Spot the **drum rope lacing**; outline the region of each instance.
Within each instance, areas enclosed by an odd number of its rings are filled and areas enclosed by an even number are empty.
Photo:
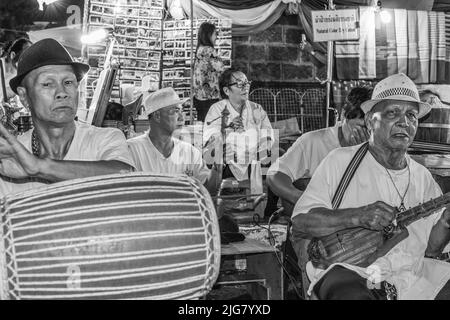
[[[67,206],[71,203],[71,194],[75,193],[78,186],[77,181],[69,183],[61,183],[58,188],[51,186],[37,190],[32,194],[26,191],[14,200],[14,212],[9,215],[9,225],[21,230],[36,227],[35,222],[47,219],[46,215],[52,213],[46,208],[46,204],[51,204],[57,207],[62,205]],[[202,220],[205,227],[198,226],[200,234],[204,234],[209,246],[200,248],[206,253],[205,258],[196,261],[208,267],[208,273],[188,278],[170,281],[170,285],[182,284],[188,281],[196,281],[203,279],[209,290],[212,286],[215,278],[218,274],[217,272],[220,259],[217,255],[213,255],[214,251],[220,250],[220,241],[216,233],[216,238],[212,237],[218,229],[218,223],[214,223],[215,215],[209,216],[208,212],[213,212],[214,207],[211,200],[203,195],[202,190],[204,187],[197,183],[193,183],[191,179],[179,181],[179,177],[173,182],[177,182],[176,186],[193,185],[193,189],[182,193],[188,193],[192,195],[197,199],[191,199],[191,201],[199,203],[200,211],[204,212],[203,217],[194,217]],[[194,298],[199,296],[199,293],[206,293],[205,286],[196,286],[196,287],[177,293],[169,293],[157,296],[160,298],[179,298],[181,293],[185,297]],[[13,240],[18,240],[17,244],[13,244],[11,249],[8,253],[12,257],[9,261],[15,261],[9,265],[11,271],[18,270],[18,275],[21,275],[21,271],[13,266],[17,260],[13,252],[16,246],[19,246],[21,242],[31,243],[29,239],[29,235],[23,235],[18,238]],[[40,288],[34,287],[27,288],[20,298],[44,298],[47,296],[40,293]],[[124,294],[133,293],[144,290],[152,290],[157,289],[156,286],[145,283],[145,288],[132,286],[128,286],[119,291]],[[19,251],[20,259],[27,259],[26,255],[35,253],[44,249],[35,249],[29,248],[33,250]],[[121,182],[128,181],[135,181],[141,177],[146,179],[145,175],[135,174],[132,178],[120,176]],[[82,179],[84,183],[78,184],[85,188],[86,185],[98,187],[98,181],[91,177],[95,182],[85,181]],[[28,274],[39,274],[34,271],[38,266],[40,270],[42,266],[32,265],[26,267]],[[120,177],[118,175],[115,179],[109,179],[105,180],[108,190],[115,186],[114,181]],[[71,297],[69,293],[61,292],[52,296],[59,298],[67,298]],[[98,294],[87,292],[75,293],[81,297],[91,297]],[[74,208],[68,208],[59,211],[62,216],[68,214],[72,215],[75,213],[70,211]],[[182,229],[180,234],[197,234],[197,231],[191,229]],[[70,238],[63,237],[62,239],[47,240],[51,243],[62,241],[65,247],[65,241]],[[188,267],[183,265],[171,266],[172,271],[176,269],[181,270]],[[162,176],[160,177],[154,177],[155,184],[159,179],[163,182],[168,182],[166,177]],[[10,298],[18,297],[13,294],[21,292],[15,290],[15,292],[7,291]],[[9,290],[16,289],[18,285],[14,286],[12,282],[5,290]],[[67,259],[73,258],[69,256],[67,257],[61,257],[61,263],[65,264]],[[52,247],[45,250],[46,251],[56,249],[56,247]],[[108,289],[115,290],[120,288],[106,288],[105,286],[104,290]],[[55,199],[59,196],[63,196],[59,200],[55,202]],[[99,296],[110,293],[110,291],[106,291]],[[186,253],[186,250],[178,246],[179,249]],[[19,222],[27,216],[27,221]],[[50,221],[44,223],[40,225],[49,225]],[[104,258],[112,258],[109,253]],[[42,286],[47,282],[39,281]],[[69,195],[65,194],[69,191],[74,191]],[[12,227],[3,229],[12,231]],[[60,231],[60,225],[59,230],[53,229],[52,232]],[[86,220],[76,220],[77,223],[81,222]],[[16,235],[9,232],[10,237]],[[19,280],[15,272],[15,276],[15,280]],[[169,253],[159,252],[160,255]],[[137,236],[135,235],[122,235],[125,236]],[[43,195],[47,199],[41,199]],[[36,236],[36,232],[30,235]],[[132,188],[125,183],[129,189]],[[38,204],[32,207],[31,204]],[[11,206],[7,209],[11,211]],[[85,210],[90,209],[85,206]],[[15,219],[20,219],[16,222],[15,223]],[[33,210],[29,211],[31,206]],[[124,205],[127,203],[120,202]],[[81,203],[82,207],[85,204]],[[9,272],[10,276],[13,273]],[[129,221],[136,221],[132,219]],[[121,253],[122,255],[127,253]],[[182,199],[177,199],[183,201]]]
[[[8,290],[4,294],[6,298],[10,298],[11,296],[15,299],[20,299],[20,293],[19,286],[17,282],[18,277],[17,268],[17,261],[16,257],[14,240],[12,232],[11,220],[5,209],[6,203],[3,199],[0,204],[1,208],[0,208],[2,219],[0,226],[2,230],[0,236],[1,234],[1,245],[0,252],[5,252],[0,256],[0,262],[5,268],[1,276],[6,276],[6,281],[3,290]],[[6,234],[3,230],[7,230]],[[6,240],[8,244],[6,247]]]
[[[207,216],[202,215],[205,234],[205,238],[210,239],[213,243],[213,249],[210,244],[208,247],[207,260],[221,255],[214,251],[221,249],[219,240],[218,242],[218,237],[214,237],[214,232],[219,233],[218,225],[218,221],[211,221],[217,218],[216,214],[212,214],[209,220]],[[208,290],[210,290],[216,281],[220,267],[220,259],[215,259],[213,264],[210,264],[210,268],[207,272],[207,278],[206,276],[203,289],[206,295]],[[198,204],[202,210],[207,211],[208,209],[205,202],[208,202],[211,208],[214,208],[214,205],[210,199],[205,199],[202,202],[202,197],[199,196],[198,192],[202,186],[195,184],[191,181],[194,191]],[[216,274],[215,279],[211,276]]]

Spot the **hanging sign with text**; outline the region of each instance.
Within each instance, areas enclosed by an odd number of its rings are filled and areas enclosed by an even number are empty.
[[[312,11],[313,42],[316,42],[342,40],[355,40],[359,39],[359,20],[358,9],[344,9],[340,10],[330,10]]]

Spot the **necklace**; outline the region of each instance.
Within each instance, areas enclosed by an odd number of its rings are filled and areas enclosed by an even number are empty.
[[[35,130],[33,130],[32,135],[32,152],[34,156],[39,157],[40,157],[40,142],[36,134]]]
[[[409,188],[410,182],[410,170],[408,162],[407,161],[408,177],[408,183],[404,193],[403,196],[402,196],[397,187],[392,177],[387,168],[385,168],[386,172],[387,172],[390,179],[393,184],[395,189],[396,189],[398,195],[399,195],[401,202],[399,207],[398,208],[399,211],[402,212],[406,210],[406,208],[404,204],[404,200],[406,195]]]
[[[33,155],[37,157],[40,157],[40,153],[41,145],[40,141],[37,135],[35,130],[33,130],[31,139],[32,151]],[[64,153],[62,159],[64,158],[68,151],[70,147],[74,137],[74,134],[71,139],[65,148]]]

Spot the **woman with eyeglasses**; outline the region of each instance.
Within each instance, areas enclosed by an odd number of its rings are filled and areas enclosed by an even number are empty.
[[[217,37],[217,33],[215,25],[209,22],[205,22],[200,25],[198,32],[198,37],[197,48],[195,56],[193,78],[194,106],[197,111],[197,120],[204,121],[206,115],[211,105],[220,100],[219,81],[219,77],[224,68],[222,60],[214,47]]]
[[[219,81],[220,92],[223,99],[212,105],[207,114],[205,120],[203,135],[204,144],[206,149],[211,148],[212,145],[221,144],[225,140],[225,152],[224,157],[226,166],[223,178],[233,176],[240,181],[249,179],[248,165],[254,160],[259,160],[264,164],[265,161],[269,160],[270,152],[274,139],[274,133],[269,119],[265,111],[259,104],[249,101],[250,82],[243,72],[233,69],[227,69],[221,75]]]

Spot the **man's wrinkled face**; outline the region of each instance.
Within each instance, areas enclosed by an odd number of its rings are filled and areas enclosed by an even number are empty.
[[[76,115],[78,103],[78,82],[76,76],[72,67],[68,65],[51,65],[38,68],[30,72],[24,79],[21,86],[17,88],[21,100],[24,105],[29,105],[34,120],[53,123],[55,125],[62,124],[73,121]]]
[[[179,103],[179,105],[171,106],[163,108],[159,110],[158,111],[160,115],[160,125],[161,127],[166,129],[167,131],[171,133],[177,129],[181,128],[184,124],[184,117],[182,111],[182,107]]]
[[[419,107],[417,103],[397,100],[387,100],[377,103],[368,115],[367,125],[372,134],[375,144],[382,145],[394,150],[402,149],[406,150],[413,140],[417,130],[418,122]]]

